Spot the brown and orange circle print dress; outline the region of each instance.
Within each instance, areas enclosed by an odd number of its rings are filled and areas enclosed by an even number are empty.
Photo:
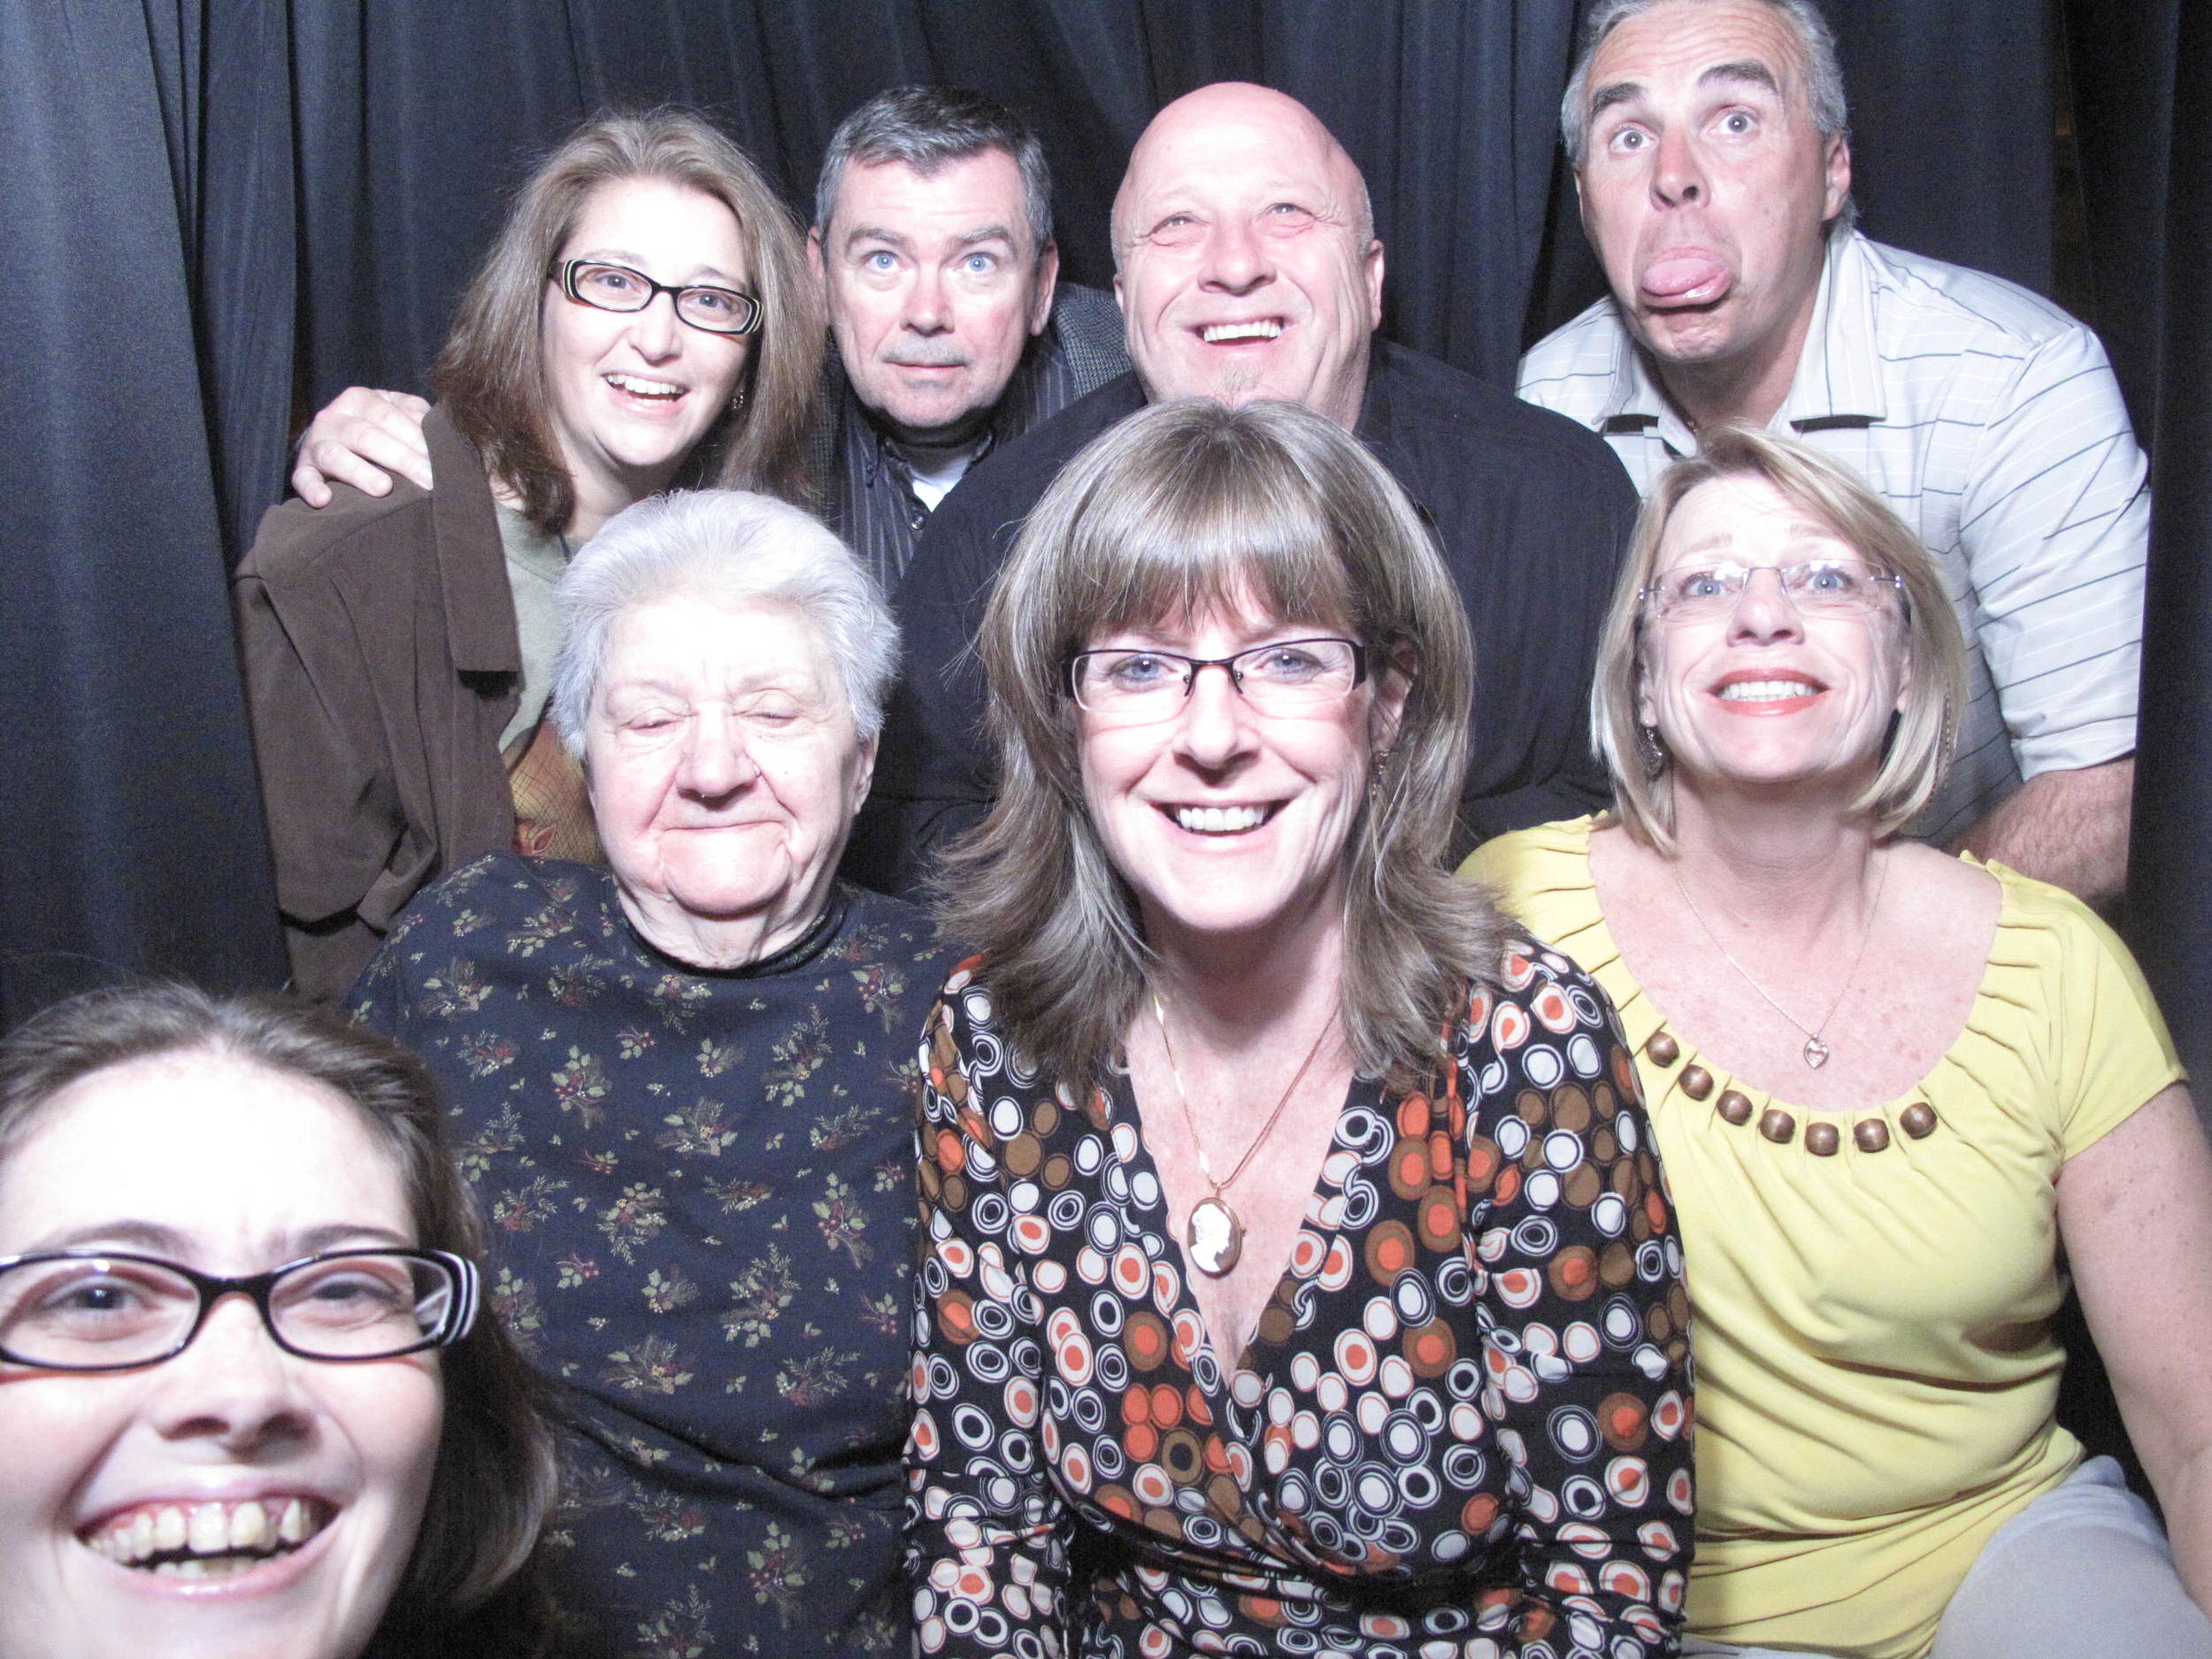
[[[919,1170],[925,1250],[918,1273],[907,1546],[922,1653],[1129,1658],[1193,1653],[1631,1659],[1675,1651],[1691,1537],[1690,1402],[1681,1255],[1629,1056],[1603,992],[1564,958],[1525,943],[1510,950],[1497,983],[1469,996],[1430,1089],[1398,1096],[1371,1079],[1354,1081],[1285,1273],[1245,1354],[1227,1366],[1210,1349],[1124,1074],[1081,1097],[1013,1050],[995,1025],[987,964],[966,963],[949,980],[926,1033]]]

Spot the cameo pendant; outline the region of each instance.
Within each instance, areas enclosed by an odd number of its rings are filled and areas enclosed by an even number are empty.
[[[1201,1201],[1192,1210],[1187,1225],[1185,1241],[1187,1252],[1193,1265],[1210,1277],[1221,1278],[1233,1270],[1240,1256],[1243,1228],[1233,1210],[1217,1194]]]

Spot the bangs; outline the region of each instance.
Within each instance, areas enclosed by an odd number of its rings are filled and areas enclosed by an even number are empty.
[[[1074,532],[1054,565],[1050,611],[1060,654],[1082,649],[1101,633],[1180,625],[1202,613],[1256,610],[1265,618],[1360,634],[1363,619],[1351,587],[1344,526],[1316,480],[1278,449],[1240,455],[1235,465],[1222,465],[1217,442],[1192,443],[1168,466],[1094,490],[1074,519]]]

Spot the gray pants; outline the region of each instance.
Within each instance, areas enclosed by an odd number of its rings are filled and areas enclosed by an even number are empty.
[[[2116,1461],[2103,1456],[2086,1462],[2061,1486],[2035,1501],[1993,1533],[1947,1607],[1929,1659],[2212,1659],[2212,1623],[2194,1604],[2181,1584],[2163,1532],[2147,1502],[2129,1491]],[[1685,1643],[1685,1659],[1821,1659],[1808,1650],[1742,1647],[1691,1639]]]

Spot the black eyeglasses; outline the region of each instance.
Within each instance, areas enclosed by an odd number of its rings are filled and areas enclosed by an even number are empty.
[[[52,1371],[97,1371],[129,1369],[165,1362],[190,1346],[220,1297],[237,1293],[250,1299],[272,1340],[286,1353],[318,1361],[359,1362],[388,1358],[457,1341],[471,1329],[479,1304],[479,1275],[472,1263],[442,1250],[372,1249],[330,1252],[296,1260],[260,1274],[230,1278],[208,1275],[173,1262],[125,1253],[69,1249],[0,1258],[0,1360]]]
[[[1324,637],[1275,641],[1217,659],[1200,659],[1161,649],[1125,648],[1074,652],[1065,661],[1068,692],[1086,712],[1133,724],[1171,718],[1189,697],[1201,670],[1222,668],[1235,690],[1263,713],[1289,712],[1341,700],[1367,678],[1367,648],[1348,639]]]
[[[632,268],[618,264],[578,259],[557,263],[549,274],[571,300],[596,309],[620,313],[642,312],[661,293],[672,295],[676,316],[689,326],[717,334],[745,335],[757,330],[764,310],[758,298],[736,289],[711,285],[664,285]]]

